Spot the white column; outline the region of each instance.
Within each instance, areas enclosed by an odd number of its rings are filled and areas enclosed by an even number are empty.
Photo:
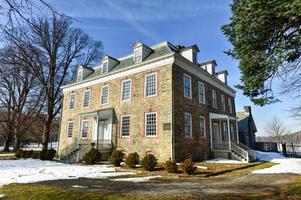
[[[210,135],[211,149],[213,149],[213,144],[212,131],[212,121],[209,113],[209,123]]]
[[[239,140],[238,127],[238,123],[236,119],[236,129],[237,141],[238,145],[239,144]]]
[[[231,152],[231,141],[230,128],[230,124],[229,117],[227,117],[227,129],[228,135],[229,145],[229,149]]]

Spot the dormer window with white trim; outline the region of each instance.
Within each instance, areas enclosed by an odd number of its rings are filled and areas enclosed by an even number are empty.
[[[136,63],[142,62],[142,48],[136,48],[138,49],[134,49],[133,62]]]
[[[78,69],[77,74],[77,81],[81,81],[83,78],[83,69]]]
[[[109,72],[108,71],[108,62],[106,61],[104,61],[102,65],[102,74]]]

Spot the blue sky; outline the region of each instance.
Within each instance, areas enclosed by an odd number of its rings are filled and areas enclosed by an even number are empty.
[[[95,39],[103,42],[105,54],[107,54],[117,58],[131,52],[131,46],[136,41],[140,41],[148,45],[152,45],[166,40],[176,44],[188,45],[197,44],[200,50],[198,60],[203,61],[214,59],[218,62],[217,70],[227,69],[229,73],[229,85],[232,86],[239,83],[240,72],[237,67],[237,62],[222,52],[232,47],[220,30],[221,25],[229,22],[229,18],[231,14],[229,5],[232,1],[224,0],[142,0],[48,0],[54,7],[75,19],[74,26],[82,28],[87,33]],[[264,126],[275,115],[280,118],[291,132],[301,129],[301,123],[295,120],[288,111],[297,102],[292,100],[293,98],[278,96],[282,102],[264,107],[255,106],[246,97],[242,95],[241,91],[237,91],[236,104],[236,110],[241,111],[244,105],[251,105],[258,131],[257,135],[265,135]],[[275,90],[279,89],[276,84]]]

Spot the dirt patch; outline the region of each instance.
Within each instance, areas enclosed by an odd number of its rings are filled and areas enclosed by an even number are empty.
[[[193,194],[200,196],[228,193],[235,194],[249,193],[268,192],[278,191],[279,188],[292,182],[296,175],[288,174],[246,174],[248,175],[243,175],[228,177],[218,177],[203,179],[195,179],[191,180],[181,179],[155,179],[141,183],[136,183],[120,181],[112,181],[108,179],[84,179],[84,178],[73,180],[60,180],[43,182],[40,184],[70,188],[75,185],[83,187],[77,187],[76,190],[97,191],[105,193],[128,194],[136,194],[153,195],[151,194],[166,195]]]

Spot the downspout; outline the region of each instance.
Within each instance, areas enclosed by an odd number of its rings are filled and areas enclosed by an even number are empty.
[[[57,149],[57,154],[59,152],[60,142],[61,128],[62,119],[63,113],[63,104],[64,100],[63,102],[64,98],[64,92],[61,100],[61,112],[59,126],[58,134]],[[60,160],[60,157],[59,158]]]

